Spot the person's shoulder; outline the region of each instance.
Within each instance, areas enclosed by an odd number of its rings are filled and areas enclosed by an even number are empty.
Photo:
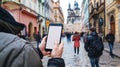
[[[94,37],[91,35],[86,36],[89,38],[90,38]]]
[[[87,40],[92,40],[93,38],[93,36],[92,35],[88,35],[87,38]]]

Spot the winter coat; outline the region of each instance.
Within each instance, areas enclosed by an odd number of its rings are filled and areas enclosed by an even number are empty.
[[[86,42],[88,34],[86,33],[84,33],[83,35],[83,39],[84,45]]]
[[[41,41],[41,37],[40,34],[37,34],[36,37],[36,41],[40,42]]]
[[[42,55],[41,51],[37,48],[37,49],[33,47],[34,46],[30,44],[30,43],[23,39],[18,37],[18,36],[11,34],[0,32],[0,67],[43,67],[41,59],[43,55]],[[55,59],[50,59],[48,62],[48,66],[46,67],[65,67],[64,60],[60,58],[53,58]]]
[[[88,53],[88,56],[91,57],[100,57],[101,56],[104,49],[104,45],[101,51],[97,52],[94,51],[94,48],[92,48],[92,42],[94,41],[94,37],[98,37],[97,33],[96,32],[92,32],[87,38],[87,40],[85,44],[85,49]],[[100,39],[102,43],[102,38],[100,38]]]
[[[74,35],[72,40],[74,41],[74,47],[80,47],[80,41],[79,43],[80,37],[79,35]]]
[[[106,35],[106,38],[107,42],[112,43],[115,41],[115,36],[111,33],[110,33]]]

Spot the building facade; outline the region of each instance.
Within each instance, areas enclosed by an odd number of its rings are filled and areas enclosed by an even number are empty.
[[[87,32],[89,28],[89,2],[88,1],[90,0],[83,0],[82,5],[82,9],[81,13],[83,14],[81,16],[82,20],[81,18],[82,22],[82,31],[85,32],[86,31]]]
[[[54,1],[52,0],[50,0],[49,4],[50,8],[49,10],[50,18],[49,16],[51,23],[54,23]]]
[[[66,28],[65,26],[65,32],[69,33],[80,32],[81,32],[81,31],[80,27],[81,29],[80,25],[81,27],[80,23],[80,19],[81,15],[79,5],[77,1],[75,0],[74,3],[74,8],[72,10],[71,5],[70,3],[69,3],[67,11],[68,11],[67,22],[66,26],[65,24]],[[68,26],[67,27],[67,25],[68,25]],[[72,27],[69,27],[70,26]]]
[[[12,14],[16,21],[21,23],[25,24],[27,33],[26,34],[31,38],[29,39],[34,39],[33,36],[34,33],[40,32],[42,37],[43,34],[46,34],[48,31],[48,27],[50,23],[55,23],[55,19],[56,18],[57,18],[56,24],[57,23],[61,23],[63,24],[64,22],[64,18],[62,10],[60,6],[60,2],[59,0],[56,2],[55,2],[52,0],[28,0],[30,1],[26,0],[2,0],[3,3],[2,6],[4,8]],[[55,12],[56,11],[57,11],[56,15],[58,16],[56,17],[55,18]]]
[[[54,3],[54,10],[53,8],[54,12],[54,23],[59,23],[64,24],[64,18],[62,9],[60,5],[60,0],[59,0],[55,2]]]
[[[105,32],[107,35],[108,31],[109,30],[113,31],[112,32],[115,36],[115,40],[116,42],[120,42],[120,0],[106,0],[106,7],[105,5],[106,9],[106,32]]]
[[[45,26],[45,16],[44,12],[45,14],[44,10],[44,6],[45,0],[38,0],[38,12],[39,10],[38,15],[38,24],[39,28],[38,29],[41,35],[42,36],[44,32]]]
[[[60,1],[59,0],[55,2],[53,1],[55,0],[45,0],[45,7],[44,5],[45,9],[45,12],[44,10],[46,19],[45,22],[46,30],[46,34],[48,31],[48,27],[50,23],[62,23],[63,25],[64,21],[64,16],[63,15],[62,8],[60,6]]]
[[[89,22],[90,22],[89,26],[91,27],[95,27],[97,32],[98,33],[102,34],[103,37],[105,37],[105,24],[106,26],[105,21],[105,0],[89,0]]]
[[[34,31],[36,34],[38,31],[38,0],[33,0],[29,1],[25,0],[3,0],[2,3],[3,1],[2,7],[12,14],[16,21],[20,22],[21,23],[25,24],[27,33],[26,34],[31,38],[29,39],[34,39],[33,36]]]

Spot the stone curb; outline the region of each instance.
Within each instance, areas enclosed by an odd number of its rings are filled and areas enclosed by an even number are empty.
[[[104,48],[104,52],[105,51],[109,53],[110,52],[108,48]],[[114,53],[114,56],[118,58],[120,58],[120,56],[118,56],[118,55]]]

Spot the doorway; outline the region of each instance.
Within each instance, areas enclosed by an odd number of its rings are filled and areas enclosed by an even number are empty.
[[[30,38],[31,39],[33,35],[32,36],[33,32],[33,24],[30,22],[28,26],[29,27],[28,30],[28,35]]]
[[[113,15],[110,17],[110,27],[111,31],[115,36],[115,19]]]

